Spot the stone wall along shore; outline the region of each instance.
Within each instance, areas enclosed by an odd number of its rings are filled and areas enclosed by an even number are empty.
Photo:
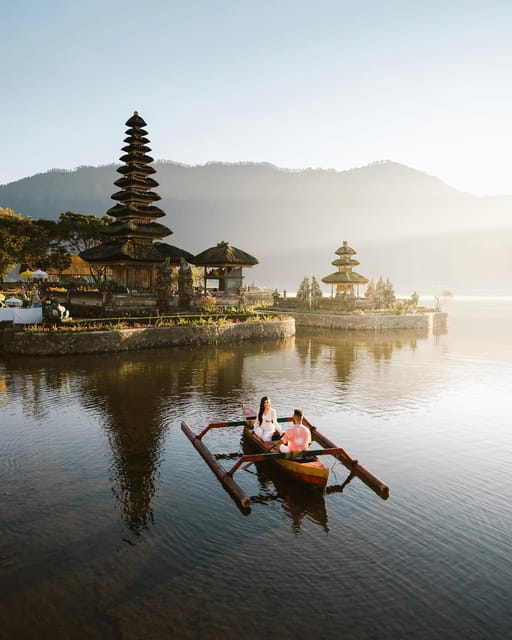
[[[174,346],[227,343],[249,340],[283,339],[295,335],[295,322],[292,317],[282,320],[270,320],[254,322],[227,323],[217,325],[144,328],[104,331],[63,332],[55,331],[37,333],[7,330],[0,332],[0,349],[7,353],[34,356],[88,354],[135,350]]]
[[[353,315],[326,314],[286,312],[295,319],[297,327],[314,327],[330,329],[351,330],[378,331],[413,329],[427,332],[445,330],[448,325],[448,312],[432,312],[412,314],[391,315],[383,314]]]

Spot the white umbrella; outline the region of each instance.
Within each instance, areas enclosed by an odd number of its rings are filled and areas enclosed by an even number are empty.
[[[32,273],[32,277],[35,278],[45,279],[48,278],[48,274],[44,271],[39,269],[33,272]]]
[[[22,300],[16,297],[9,297],[11,298],[7,298],[4,302],[9,306],[12,306],[17,307],[22,305],[23,304]]]

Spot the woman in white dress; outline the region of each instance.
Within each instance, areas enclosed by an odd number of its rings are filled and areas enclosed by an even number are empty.
[[[267,395],[261,398],[260,405],[256,421],[254,427],[254,433],[266,442],[271,442],[274,435],[282,436],[282,430],[278,423],[276,411],[272,408],[270,399]]]

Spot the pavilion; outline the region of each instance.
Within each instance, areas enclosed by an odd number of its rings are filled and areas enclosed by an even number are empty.
[[[208,281],[213,280],[217,282],[216,290],[227,295],[238,295],[242,287],[243,279],[242,269],[252,267],[260,262],[255,257],[238,248],[231,246],[228,242],[222,241],[215,246],[209,248],[192,258],[190,262],[196,266],[200,266],[204,268],[203,278],[204,282],[204,293],[208,292]]]

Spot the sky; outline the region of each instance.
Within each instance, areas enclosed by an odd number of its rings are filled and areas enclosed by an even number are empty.
[[[2,3],[0,73],[0,185],[55,168],[72,170],[78,166],[118,163],[127,119],[137,110],[147,122],[153,157],[192,165],[213,162],[265,161],[284,168],[329,168],[341,171],[383,160],[392,160],[436,176],[454,188],[476,195],[512,194],[512,164],[508,153],[512,146],[512,2],[493,0],[155,0],[149,3],[124,0],[19,0]]]

